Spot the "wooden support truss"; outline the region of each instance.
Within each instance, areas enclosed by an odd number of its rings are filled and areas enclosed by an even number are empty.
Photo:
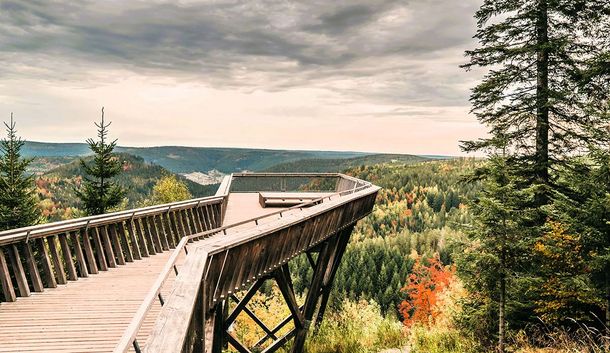
[[[258,279],[246,292],[241,299],[234,293],[226,300],[218,303],[206,313],[206,326],[214,328],[206,330],[206,352],[215,353],[221,353],[224,345],[228,343],[241,353],[252,353],[255,348],[257,352],[266,353],[272,353],[284,346],[292,340],[291,353],[302,353],[307,334],[312,325],[319,325],[323,318],[331,291],[333,282],[354,226],[350,226],[305,253],[313,269],[313,274],[304,303],[299,306],[294,291],[288,264],[286,263],[269,274]],[[274,327],[270,328],[247,307],[252,298],[267,280],[274,280],[279,288],[290,314]],[[231,331],[231,327],[241,313],[249,316],[264,332],[264,336],[258,340],[254,347],[246,347]],[[292,321],[295,327],[282,335],[278,335],[280,331]],[[233,300],[237,304],[229,314],[226,309],[228,305],[228,300]],[[268,341],[272,342],[261,349]],[[317,259],[312,255],[317,252]]]

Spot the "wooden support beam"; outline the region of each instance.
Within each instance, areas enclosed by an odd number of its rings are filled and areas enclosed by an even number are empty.
[[[71,235],[77,263],[80,277],[88,277],[88,272],[86,262],[81,245],[80,241],[80,237],[81,237],[79,232],[73,232]]]
[[[150,253],[154,255],[154,252],[149,251],[149,246],[144,233],[139,219],[133,219],[133,220],[129,222],[132,223],[133,227],[132,228],[136,235],[138,240],[140,251],[141,257],[148,257]]]
[[[108,269],[108,265],[106,259],[106,255],[105,255],[98,228],[93,228],[91,234],[92,234],[94,249],[95,247],[95,252],[98,262],[99,269],[102,271],[107,271]]]
[[[267,339],[271,338],[276,339],[275,334],[278,332],[292,320],[292,315],[289,315],[286,317],[271,330],[271,334],[268,334],[257,341],[254,346],[261,346]],[[302,312],[303,306],[303,305],[302,304],[299,308]]]
[[[121,241],[117,233],[117,230],[115,224],[111,224],[107,226],[107,232],[110,239],[116,260],[118,265],[125,265],[126,261],[125,262],[125,257],[123,251],[123,246],[121,245]]]
[[[68,235],[69,234],[65,233],[59,235],[59,240],[63,259],[65,263],[67,270],[68,275],[68,279],[72,281],[76,281],[78,277],[76,271],[67,239]]]
[[[214,322],[214,336],[212,344],[212,348],[211,353],[222,353],[223,344],[224,338],[224,333],[226,332],[224,329],[224,321],[223,302],[216,304],[214,312],[215,317]]]
[[[274,272],[274,276],[281,292],[292,315],[296,329],[302,329],[306,325],[305,320],[300,310],[297,302],[295,297],[289,270],[287,264],[284,264],[283,266]]]
[[[159,236],[161,244],[163,250],[166,251],[170,249],[170,247],[168,239],[168,235],[164,228],[162,220],[160,215],[155,215],[154,218],[154,222],[156,226],[157,231],[157,235]]]
[[[67,282],[65,271],[62,261],[59,255],[59,251],[58,250],[56,240],[57,242],[57,235],[47,237],[47,242],[49,246],[49,251],[50,253],[58,284],[66,284]]]
[[[14,276],[17,283],[17,287],[19,292],[19,297],[26,297],[30,296],[30,292],[27,280],[27,277],[25,273],[17,246],[15,244],[11,244],[8,248],[9,257]]]
[[[42,266],[43,272],[43,276],[45,283],[45,288],[57,288],[57,283],[52,268],[51,262],[49,258],[49,254],[45,243],[43,238],[39,238],[35,240],[37,245],[38,251],[40,255],[40,261]]]
[[[26,264],[32,284],[34,292],[43,292],[43,286],[42,282],[35,258],[34,253],[29,242],[23,244],[24,251]]]
[[[140,260],[142,257],[142,252],[141,248],[142,246],[137,238],[133,222],[132,220],[128,220],[124,225],[123,230],[126,232],[129,239],[130,246],[132,253],[133,260]]]
[[[247,305],[250,300],[269,277],[266,276],[256,281],[252,286],[251,286],[242,299],[238,302],[236,306],[226,320],[225,327],[225,331],[232,324],[243,309]]]
[[[320,302],[315,324],[318,328],[323,319],[330,295],[336,274],[340,266],[342,258],[348,245],[351,234],[354,227],[353,225],[340,232],[337,248],[332,262],[329,267],[330,273],[327,273],[324,280]]]
[[[298,329],[293,329],[286,333],[286,334],[275,341],[269,346],[264,350],[260,353],[272,353],[276,351],[288,342],[291,338],[295,336],[298,331],[296,330]]]
[[[75,281],[79,278],[76,274],[76,267],[74,267],[74,262],[72,259],[72,253],[68,244],[68,234],[64,233],[59,235],[59,246],[61,249],[61,256],[63,257],[66,268],[68,272],[68,279],[71,281]]]
[[[91,239],[93,231],[92,229],[86,230],[85,229],[81,231],[81,236],[83,243],[84,248],[87,261],[87,263],[89,266],[89,273],[94,274],[98,274],[98,266],[97,266],[91,243]]]
[[[243,312],[247,314],[257,325],[261,327],[267,336],[275,340],[277,337],[267,325],[261,320],[246,306],[243,307]],[[231,299],[233,299],[238,304],[241,300],[235,295],[231,295]]]
[[[320,252],[312,280],[305,302],[303,310],[303,315],[305,323],[304,327],[296,330],[295,337],[291,351],[293,353],[302,353],[309,326],[310,323],[316,308],[322,284],[332,252],[333,251],[337,241],[337,237],[335,236],[324,242]]]
[[[156,223],[155,218],[157,217],[152,216],[145,219],[144,222],[145,223],[147,227],[154,246],[157,253],[160,253],[164,251],[161,240],[160,236],[155,223]]]
[[[0,284],[2,288],[2,292],[4,296],[5,301],[12,302],[16,301],[16,296],[10,274],[5,256],[4,249],[3,247],[0,247]]]
[[[230,344],[240,353],[252,353],[251,351],[241,344],[241,342],[239,342],[232,334],[228,333],[226,335]]]

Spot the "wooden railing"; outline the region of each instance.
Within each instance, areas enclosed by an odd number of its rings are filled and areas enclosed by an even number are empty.
[[[188,238],[206,238],[191,247],[175,281],[171,295],[166,299],[146,346],[146,352],[188,352],[200,350],[204,342],[204,330],[212,329],[205,321],[205,314],[220,301],[280,267],[296,256],[304,252],[354,224],[372,210],[379,188],[367,182],[337,174],[327,175],[335,178],[335,194],[257,218],[244,221],[209,232],[192,235]],[[127,351],[137,332],[126,332],[120,345],[115,349],[115,353]],[[255,223],[251,231],[231,232],[232,228],[238,227],[246,223]],[[234,175],[233,178],[265,178],[260,175]],[[154,299],[157,288],[153,288],[149,298]],[[260,222],[265,219],[274,218],[275,222]],[[131,329],[138,328],[139,324],[132,324]],[[314,207],[307,207],[311,203],[318,204]],[[307,175],[298,174],[299,179]],[[142,305],[150,307],[150,302]],[[160,278],[168,276],[161,273]],[[288,178],[294,175],[284,175]]]
[[[175,248],[184,236],[220,227],[222,223],[222,208],[226,195],[216,196],[138,209],[47,224],[0,232],[0,282],[3,301],[15,301],[17,297],[28,297],[32,291],[37,292],[84,277],[171,249]]]

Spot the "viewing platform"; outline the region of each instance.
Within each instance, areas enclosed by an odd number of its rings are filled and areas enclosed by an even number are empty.
[[[367,182],[341,174],[241,173],[225,177],[215,196],[0,232],[0,352],[219,352],[227,342],[239,352],[250,352],[252,347],[244,347],[232,333],[230,327],[238,315],[248,315],[267,332],[257,345],[266,353],[273,352],[292,339],[294,352],[300,352],[310,323],[322,320],[333,279],[355,223],[371,212],[379,188]],[[248,301],[266,280],[275,280],[292,314],[277,327],[269,328],[247,308]],[[313,268],[314,274],[304,303],[296,303],[287,262],[300,254],[306,254]],[[287,325],[291,328],[283,337],[277,333]]]

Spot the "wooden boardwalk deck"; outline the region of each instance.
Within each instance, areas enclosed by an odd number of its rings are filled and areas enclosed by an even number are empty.
[[[339,237],[346,244],[352,225],[371,210],[378,188],[341,176],[329,176],[336,179],[338,192],[321,191],[307,194],[303,198],[321,197],[304,205],[294,191],[285,200],[282,193],[265,191],[269,200],[274,199],[272,206],[257,192],[230,192],[231,178],[252,179],[252,175],[238,175],[230,177],[215,196],[0,232],[0,353],[35,352],[134,352],[136,347],[154,353],[181,352],[187,336],[196,338],[194,342],[210,344],[210,337],[203,339],[202,323],[197,324],[196,308],[213,308],[236,291],[278,272],[292,258],[315,247],[339,249]],[[288,175],[270,176],[264,174],[253,178],[284,178],[282,190],[286,190],[290,178],[319,178],[315,176]],[[178,303],[189,304],[173,312]],[[172,318],[173,325],[164,326],[168,317]]]
[[[166,251],[104,272],[39,293],[33,293],[31,297],[19,298],[14,302],[0,303],[0,353],[33,352],[111,352],[118,341],[170,255],[172,251]],[[157,300],[139,333],[140,342],[145,342],[161,306]],[[164,287],[166,297],[171,288],[174,276],[171,276]]]

